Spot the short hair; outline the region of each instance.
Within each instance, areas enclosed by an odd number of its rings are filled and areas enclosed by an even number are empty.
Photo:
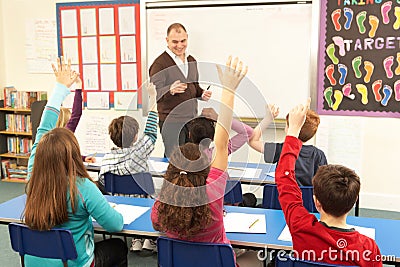
[[[360,178],[354,171],[344,166],[331,164],[325,165],[319,167],[312,181],[315,198],[320,202],[322,207],[325,212],[333,216],[338,217],[342,216],[350,211],[353,207],[359,195],[360,189]]]
[[[309,140],[316,134],[318,127],[320,123],[320,118],[318,114],[314,111],[312,110],[308,110],[306,115],[306,119],[300,131],[298,139],[302,141],[302,142],[306,142]],[[287,114],[286,119],[287,126],[289,126],[289,114]]]
[[[116,146],[120,148],[126,148],[131,147],[138,133],[139,127],[137,120],[129,116],[120,116],[111,122],[108,128],[109,134],[111,139]]]
[[[183,31],[186,32],[186,30],[184,26],[180,23],[174,23],[170,25],[167,30],[167,37],[172,30],[177,30],[175,31],[180,32],[181,29],[185,30]]]
[[[56,126],[57,128],[61,128],[66,126],[68,122],[71,117],[71,111],[67,108],[61,107],[57,122],[56,121]]]
[[[200,144],[202,140],[209,139],[210,141],[214,140],[215,128],[215,121],[212,120],[204,117],[199,117],[192,119],[188,124],[189,131],[189,135],[192,142],[196,144]]]

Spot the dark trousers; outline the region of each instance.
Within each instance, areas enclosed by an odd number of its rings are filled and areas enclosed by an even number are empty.
[[[169,158],[169,157],[172,152],[176,147],[184,144],[190,141],[189,138],[189,131],[188,127],[185,122],[170,122],[164,123],[164,121],[159,121],[159,126],[163,141],[165,150],[164,151],[164,156]]]
[[[111,239],[106,239],[95,243],[95,248],[94,252],[95,256],[95,267],[111,267],[109,266],[128,267],[128,263],[127,256],[128,250],[127,246],[124,241],[118,238],[109,238]]]

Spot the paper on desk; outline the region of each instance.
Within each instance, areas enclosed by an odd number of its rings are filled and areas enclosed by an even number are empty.
[[[370,228],[352,225],[347,225],[351,228],[353,228],[360,233],[371,238],[375,240],[375,228]],[[287,225],[285,225],[285,227],[278,238],[278,240],[285,241],[292,241],[292,238],[289,229]]]
[[[148,163],[149,168],[150,172],[165,173],[169,164],[168,162],[163,162],[151,160],[149,160]]]
[[[226,232],[249,233],[266,233],[266,222],[264,214],[256,214],[238,213],[228,212],[224,217],[224,226]]]
[[[146,207],[130,205],[122,204],[118,204],[111,202],[109,202],[110,206],[112,207],[120,213],[122,214],[123,218],[124,224],[130,224],[150,209],[150,207]]]
[[[233,168],[228,167],[228,171],[229,177],[234,178],[258,178],[260,175],[262,170],[257,168],[237,168],[231,167]]]
[[[268,172],[267,175],[273,177],[275,177],[275,171],[270,171],[272,172]]]

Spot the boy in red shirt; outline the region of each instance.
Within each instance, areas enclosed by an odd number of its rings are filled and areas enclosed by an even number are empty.
[[[374,240],[361,234],[346,224],[347,215],[354,205],[358,197],[360,189],[360,180],[356,173],[349,168],[339,165],[330,165],[320,166],[312,181],[314,189],[314,199],[315,205],[320,214],[320,221],[303,207],[301,192],[295,178],[295,164],[302,146],[302,142],[298,138],[300,131],[305,120],[310,101],[305,105],[299,105],[290,111],[288,121],[288,130],[275,176],[279,194],[279,200],[288,226],[292,236],[293,247],[296,257],[308,260],[340,265],[375,266],[382,266],[380,251]]]

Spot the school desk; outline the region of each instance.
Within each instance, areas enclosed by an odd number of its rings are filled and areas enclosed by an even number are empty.
[[[236,233],[227,233],[227,236],[233,245],[259,250],[262,249],[281,249],[288,250],[292,249],[292,243],[288,241],[282,241],[277,239],[286,225],[282,210],[274,210],[229,206],[224,206],[227,212],[235,212],[257,214],[265,214],[266,218],[266,233],[262,234]],[[375,228],[375,239],[380,249],[382,255],[393,255],[395,259],[386,263],[393,264],[400,262],[400,246],[397,244],[400,239],[400,220],[396,220],[348,216],[347,223],[350,224],[364,227]],[[113,235],[133,236],[156,237],[161,234],[154,230],[150,218],[151,209],[150,209],[130,224],[126,224],[121,232],[113,233]],[[7,224],[11,222],[19,222],[25,205],[26,194],[0,204],[0,224]],[[119,204],[126,204],[139,206],[152,207],[154,199],[112,196],[106,196],[107,200]],[[105,233],[105,231],[96,223],[94,223],[96,233]]]

